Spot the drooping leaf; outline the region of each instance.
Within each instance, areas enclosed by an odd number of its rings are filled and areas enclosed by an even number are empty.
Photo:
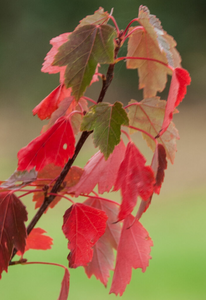
[[[88,162],[85,167],[82,175],[78,183],[74,186],[68,190],[68,193],[75,193],[75,196],[77,197],[82,193],[88,194],[93,191],[94,187],[98,184],[98,193],[102,194],[105,192],[109,192],[114,184],[119,167],[124,157],[125,151],[125,146],[122,139],[119,144],[115,146],[114,150],[106,162],[104,156],[99,150]]]
[[[146,161],[144,157],[137,148],[133,142],[129,142],[126,149],[125,157],[121,164],[119,169],[114,187],[114,191],[121,189],[122,199],[122,203],[120,209],[119,215],[118,216],[118,220],[121,220],[127,217],[133,210],[135,206],[137,201],[137,197],[139,196],[146,201],[150,197],[153,192],[153,186],[155,182],[154,173],[150,166],[145,166]]]
[[[93,135],[95,147],[99,146],[100,150],[104,155],[105,159],[108,159],[109,155],[113,152],[115,145],[118,145],[120,141],[121,131],[121,125],[128,125],[128,119],[127,115],[125,111],[122,107],[122,103],[116,101],[113,105],[109,103],[100,103],[91,107],[89,112],[84,116],[81,126],[82,131],[86,130],[89,131],[94,130],[94,135]]]
[[[40,250],[46,250],[51,249],[51,247],[53,243],[53,239],[50,237],[46,235],[42,235],[47,232],[46,231],[42,229],[37,227],[38,228],[33,228],[31,232],[28,236],[26,240],[26,244],[25,248],[24,253],[27,251],[31,249]],[[18,250],[17,255],[21,256],[23,254],[19,251]]]
[[[128,50],[127,57],[142,57],[150,59],[155,59],[161,62],[169,65],[173,67],[180,67],[180,57],[177,51],[174,47],[176,44],[172,37],[171,37],[163,30],[160,22],[154,15],[150,15],[149,9],[145,6],[140,6],[139,10],[139,14],[138,21],[144,27],[139,29],[129,36],[128,46]],[[151,60],[145,60],[131,59],[127,61],[127,68],[132,69],[138,68],[139,80],[139,87],[140,89],[144,88],[144,98],[154,97],[158,91],[160,92],[164,90],[167,79],[167,74],[172,74],[171,70],[162,64]],[[173,57],[174,54],[175,60]],[[129,29],[132,30],[133,28]]]
[[[131,99],[130,104],[135,104],[128,108],[129,112],[128,114],[129,120],[130,125],[144,130],[149,133],[154,137],[156,137],[161,129],[164,117],[166,104],[166,100],[160,100],[159,97],[145,99],[139,102]],[[167,157],[173,164],[174,162],[175,154],[177,150],[176,145],[176,140],[180,138],[177,130],[173,122],[169,126],[163,136],[158,139],[158,143],[161,143],[164,147],[166,151]],[[149,137],[145,134],[143,134],[143,137],[146,141],[149,147],[154,151],[156,146],[154,141]],[[174,111],[177,112],[177,110]]]
[[[16,170],[4,183],[0,185],[0,188],[3,188],[12,190],[19,189],[19,188],[24,186],[36,180],[37,176],[37,172],[33,169],[32,170],[28,172],[26,171],[18,171]]]
[[[150,253],[153,243],[148,233],[138,220],[134,220],[134,218],[132,215],[128,215],[124,222],[117,252],[117,256],[115,269],[111,288],[110,293],[120,294],[121,295],[124,293],[126,286],[130,283],[132,271],[132,268],[136,269],[141,268],[143,273],[145,272],[151,258]]]
[[[86,88],[90,83],[95,72],[96,67],[98,63],[103,64],[108,64],[113,63],[114,57],[114,41],[113,41],[116,36],[116,31],[112,26],[103,24],[104,25],[96,25],[93,24],[89,25],[81,26],[71,33],[68,41],[59,48],[54,60],[53,66],[67,66],[65,73],[65,78],[64,82],[67,88],[72,86],[72,92],[76,99],[77,100],[82,96]]]
[[[25,170],[29,171],[35,167],[38,172],[46,165],[50,163],[63,167],[69,158],[73,156],[75,148],[75,140],[74,135],[69,118],[65,117],[60,117],[53,126],[44,133],[32,141],[25,147],[21,149],[18,153],[18,170]]]
[[[53,200],[49,206],[51,208],[53,208],[61,199],[61,195],[62,195],[71,187],[75,186],[78,182],[82,175],[83,171],[84,170],[76,166],[72,166],[69,171],[65,178],[58,196]],[[51,192],[51,190],[55,182],[55,181],[51,184],[49,183],[59,176],[62,170],[62,168],[54,165],[52,164],[48,164],[39,172],[38,173],[38,179],[48,179],[46,180],[36,181],[37,186],[36,189],[39,189],[38,183],[41,183],[41,185],[48,185],[48,183],[50,187],[47,192]],[[35,192],[32,201],[36,202],[35,204],[35,208],[37,208],[41,206],[44,200],[45,196],[45,191],[40,191],[42,192]]]
[[[64,276],[62,281],[61,286],[60,294],[57,300],[67,300],[68,298],[69,290],[70,280],[70,276],[69,272],[67,268],[65,268],[65,271]]]
[[[36,106],[33,110],[33,115],[36,115],[36,113],[41,120],[48,119],[49,119],[54,112],[55,111],[58,109],[59,105],[65,98],[67,99],[71,97],[71,88],[67,89],[65,87],[63,84],[61,84],[54,90]]]
[[[154,172],[156,180],[154,187],[154,192],[158,194],[160,193],[161,186],[164,179],[164,172],[167,167],[166,153],[165,149],[162,144],[157,144],[152,161],[152,162],[151,166]]]
[[[176,68],[173,73],[170,88],[166,106],[164,119],[160,132],[158,136],[162,135],[167,129],[173,117],[173,114],[175,109],[183,99],[186,93],[186,86],[190,84],[191,80],[191,79],[188,72],[184,69],[180,68]]]
[[[162,144],[157,144],[153,157],[152,161],[151,166],[154,172],[156,183],[155,181],[154,188],[154,193],[155,193],[159,194],[160,192],[161,186],[164,179],[164,172],[167,167],[166,153],[164,148]],[[138,211],[136,215],[136,219],[140,219],[143,213],[147,210],[151,203],[152,199],[152,195],[145,201],[142,200],[138,209]]]
[[[114,224],[117,218],[119,207],[119,205],[112,202],[107,201],[93,198],[89,198],[83,203],[90,206],[101,210],[105,212],[108,217],[107,224],[105,232],[99,239],[96,243],[93,248],[93,256],[92,261],[88,263],[88,265],[84,267],[86,273],[89,278],[93,275],[98,279],[106,286],[110,275],[109,271],[114,269],[114,259],[113,248],[116,249],[118,245],[121,231],[121,227],[119,223]]]
[[[76,29],[80,27],[81,26],[93,24],[99,25],[97,24],[103,24],[101,23],[107,24],[108,19],[109,21],[109,16],[108,12],[104,11],[105,10],[101,7],[98,7],[100,8],[96,11],[95,11],[93,15],[89,15],[85,17],[85,18],[81,20],[79,25],[78,25]]]
[[[27,212],[25,207],[22,203],[13,193],[9,192],[2,192],[0,195],[0,279],[1,275],[4,269],[7,273],[9,262],[11,258],[13,247],[14,247],[22,253],[24,253],[26,241],[26,228],[23,222],[27,221]]]
[[[95,208],[90,207],[81,203],[76,203],[67,210],[64,215],[64,220],[63,224],[62,229],[66,237],[69,241],[68,246],[71,252],[68,256],[69,264],[69,268],[76,268],[79,266],[85,266],[92,260],[93,254],[93,250],[92,248],[98,240],[104,233],[106,228],[106,222],[108,218],[104,212]]]

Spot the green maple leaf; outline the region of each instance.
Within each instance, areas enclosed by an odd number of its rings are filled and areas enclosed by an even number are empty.
[[[60,47],[55,57],[53,64],[55,66],[67,66],[65,73],[65,80],[64,82],[67,88],[72,87],[72,93],[77,100],[83,95],[86,88],[90,83],[95,72],[96,67],[98,63],[103,64],[109,64],[113,63],[114,59],[114,39],[116,36],[116,32],[115,28],[109,25],[96,25],[92,24],[79,27],[69,36],[69,40]]]
[[[125,111],[122,107],[122,103],[116,102],[115,104],[105,103],[100,103],[96,105],[91,107],[89,112],[84,116],[81,126],[81,131],[89,131],[94,130],[94,143],[95,147],[99,146],[100,150],[104,155],[105,159],[108,159],[109,155],[113,152],[115,146],[120,143],[121,129],[121,125],[128,125],[129,121],[127,115]]]

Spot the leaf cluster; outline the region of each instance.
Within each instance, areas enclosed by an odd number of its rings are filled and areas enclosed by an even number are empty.
[[[174,163],[176,148],[176,141],[180,137],[173,121],[173,114],[178,112],[176,108],[185,96],[187,87],[190,83],[189,73],[180,66],[181,60],[174,39],[164,31],[159,20],[144,6],[140,6],[138,17],[132,20],[124,30],[120,30],[114,17],[100,7],[94,14],[83,19],[73,31],[59,35],[51,40],[52,47],[46,56],[41,72],[60,73],[59,85],[33,109],[33,114],[48,122],[42,129],[41,134],[18,152],[18,167],[8,180],[1,184],[0,197],[0,277],[3,271],[8,272],[8,265],[25,264],[33,264],[25,259],[25,252],[31,249],[47,250],[51,248],[53,241],[41,228],[34,228],[38,221],[49,208],[54,208],[60,200],[68,201],[68,207],[63,216],[62,230],[68,242],[68,268],[84,267],[86,274],[89,278],[93,275],[106,286],[110,275],[110,270],[114,271],[110,293],[122,295],[131,279],[132,269],[140,268],[145,272],[151,258],[150,253],[153,243],[147,231],[140,222],[141,215],[146,212],[150,205],[154,194],[159,194],[163,182],[168,161]],[[125,107],[118,101],[110,103],[102,102],[113,78],[115,65],[122,60],[126,61],[126,69],[137,69],[139,77],[139,88],[143,90],[143,100],[127,99],[128,103]],[[89,135],[92,135],[94,146],[100,149],[90,159],[83,168],[73,165],[83,146]],[[132,133],[139,131],[153,152],[151,162],[147,162],[132,138]],[[37,211],[26,229],[27,213],[26,208],[20,199],[32,193]],[[70,276],[67,267],[52,263],[64,268],[65,271],[58,300],[66,300],[68,296]],[[85,96],[86,88],[102,79],[102,88],[97,99],[91,99]],[[156,95],[165,88],[168,75],[172,77],[167,101],[161,99]],[[120,190],[121,195],[120,204],[101,194]],[[119,50],[127,42],[127,57],[118,57]],[[101,74],[101,67],[104,63],[109,66],[106,74]],[[136,216],[132,213],[140,200]],[[16,254],[20,256],[19,262],[13,260]],[[123,143],[123,135],[127,137]],[[49,263],[37,262],[43,264]]]

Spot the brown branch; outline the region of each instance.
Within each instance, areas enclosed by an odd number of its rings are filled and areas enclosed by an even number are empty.
[[[53,187],[51,191],[51,194],[57,194],[59,190],[61,185],[74,162],[82,147],[89,136],[93,131],[84,131],[81,136],[76,146],[75,151],[75,152],[72,158],[70,158],[64,167]],[[35,226],[44,213],[55,198],[57,196],[53,195],[51,195],[47,197],[46,196],[43,203],[29,224],[27,228],[27,234],[29,235],[32,230]],[[114,68],[115,64],[110,64],[108,68],[107,74],[103,78],[103,82],[102,89],[101,89],[97,103],[99,103],[103,101],[105,95],[107,90],[111,83],[114,75]],[[122,32],[120,32],[120,36],[119,37],[116,41],[116,45],[114,59],[116,59],[118,52],[120,48]],[[17,249],[14,248],[11,260],[13,259],[17,252]],[[14,262],[10,261],[10,265],[14,264],[12,263]]]

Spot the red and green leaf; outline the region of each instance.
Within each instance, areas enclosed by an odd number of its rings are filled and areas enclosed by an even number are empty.
[[[78,27],[76,30],[69,35],[69,40],[65,43],[59,48],[57,53],[53,62],[53,66],[57,66],[61,67],[66,66],[65,77],[64,82],[67,88],[72,87],[72,93],[77,101],[84,93],[85,89],[89,86],[96,69],[98,63],[103,64],[109,64],[113,63],[114,57],[114,41],[113,41],[116,36],[116,31],[112,26],[103,24],[104,25],[97,25],[91,24]]]
[[[84,130],[89,131],[94,130],[94,134],[93,136],[95,148],[99,146],[100,150],[104,155],[105,159],[108,159],[109,155],[113,152],[115,146],[120,143],[121,129],[121,125],[128,125],[129,121],[127,115],[125,111],[122,107],[122,103],[116,101],[115,104],[105,103],[100,103],[91,107],[88,113],[84,117],[81,126],[81,130],[84,131]]]

